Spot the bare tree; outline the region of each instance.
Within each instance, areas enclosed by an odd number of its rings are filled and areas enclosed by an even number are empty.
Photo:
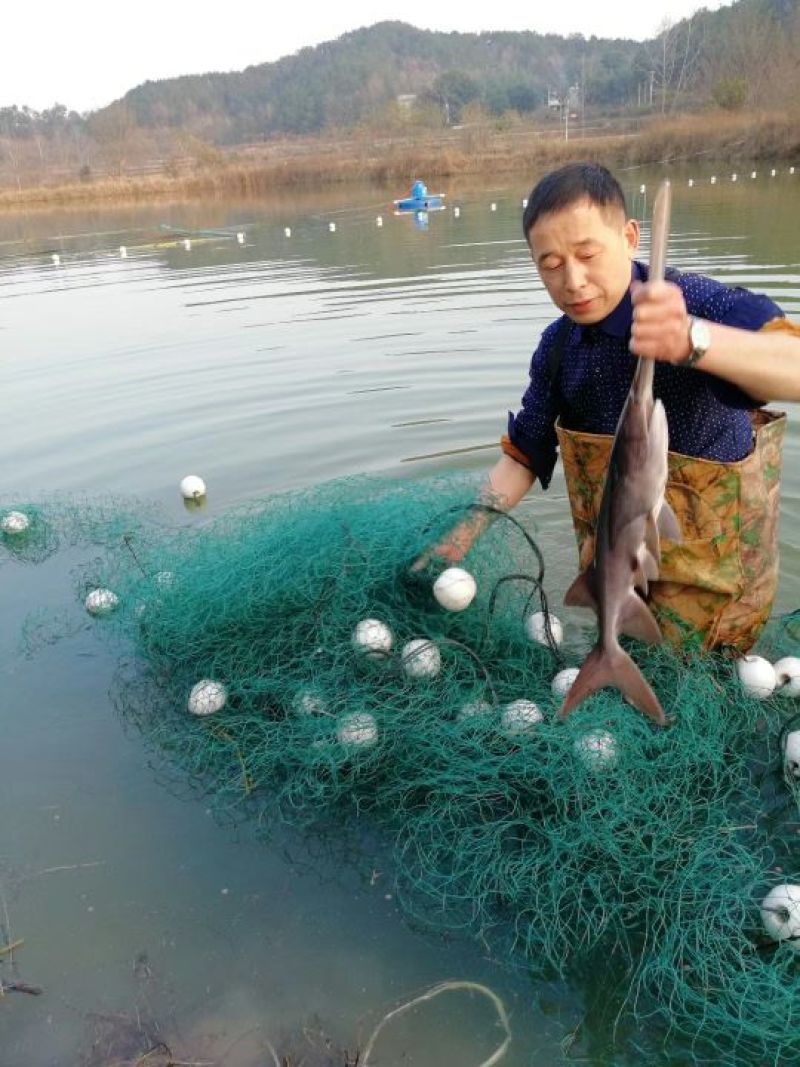
[[[667,16],[659,24],[655,38],[645,45],[645,57],[650,77],[650,103],[653,104],[653,95],[657,94],[662,114],[675,109],[693,74],[703,43],[693,18],[676,23]]]
[[[778,23],[759,9],[742,5],[729,20],[726,33],[719,38],[718,46],[708,58],[707,69],[708,87],[713,97],[715,86],[733,78],[743,83],[745,103],[760,105],[774,103],[779,80],[776,76],[776,64],[785,51],[794,51],[793,63],[787,65],[797,67],[796,49],[781,31]]]
[[[118,176],[121,176],[137,140],[138,128],[134,114],[124,102],[116,102],[90,116],[88,122],[89,132],[98,144]]]

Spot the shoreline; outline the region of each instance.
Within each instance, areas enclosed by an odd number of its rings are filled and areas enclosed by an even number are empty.
[[[0,190],[0,211],[7,215],[22,210],[191,201],[218,196],[252,198],[282,190],[329,188],[356,181],[379,187],[403,186],[422,173],[430,180],[508,175],[521,172],[531,175],[566,162],[588,158],[618,168],[652,165],[679,165],[698,158],[706,162],[758,163],[764,160],[800,163],[800,114],[778,113],[738,115],[706,113],[653,122],[638,133],[595,133],[563,140],[521,127],[502,130],[484,124],[408,138],[386,138],[379,141],[361,131],[344,140],[330,137],[236,149],[221,164],[194,167],[183,173],[132,176]]]

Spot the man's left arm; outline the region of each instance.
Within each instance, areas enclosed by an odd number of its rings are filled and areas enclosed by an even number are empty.
[[[709,373],[734,384],[760,404],[776,401],[800,401],[800,327],[778,316],[756,331],[707,322],[710,344],[706,352],[693,368],[698,372]],[[679,365],[684,364],[693,351],[689,335],[690,318],[681,288],[671,282],[634,283],[632,288],[633,314],[630,348],[635,355]]]

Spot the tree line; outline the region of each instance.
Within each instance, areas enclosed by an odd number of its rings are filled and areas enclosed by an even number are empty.
[[[217,148],[265,141],[284,135],[305,135],[358,127],[390,132],[410,126],[452,126],[480,115],[492,119],[581,113],[668,113],[712,106],[729,110],[793,106],[800,97],[800,0],[741,0],[714,13],[704,9],[682,22],[664,21],[650,41],[504,32],[472,34],[423,31],[401,22],[380,23],[276,61],[232,73],[210,73],[143,83],[109,106],[83,116],[59,104],[40,113],[24,106],[0,107],[0,166],[6,170],[22,157],[71,165],[88,178],[100,155],[109,169],[120,169],[143,150],[213,162]]]

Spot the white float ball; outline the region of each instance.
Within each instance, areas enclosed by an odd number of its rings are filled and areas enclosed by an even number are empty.
[[[378,729],[376,721],[370,713],[361,712],[346,715],[342,717],[337,728],[337,738],[342,745],[353,747],[370,747],[378,741]]]
[[[456,718],[458,722],[466,722],[490,714],[493,710],[494,706],[486,700],[476,700],[463,705],[457,714]]]
[[[352,641],[354,648],[365,653],[369,659],[379,659],[386,658],[393,645],[393,636],[389,626],[377,619],[369,618],[360,621],[353,632]]]
[[[789,697],[800,697],[800,658],[789,656],[781,659],[774,664],[774,670],[776,678],[776,687],[779,695]]]
[[[203,679],[195,684],[190,691],[187,706],[191,713],[198,716],[206,716],[217,712],[223,708],[227,701],[227,689],[223,684],[209,679]]]
[[[325,700],[320,694],[312,690],[302,690],[295,694],[292,700],[292,708],[295,713],[301,716],[324,716],[329,714]]]
[[[562,670],[556,674],[551,683],[551,690],[554,696],[559,699],[564,699],[572,686],[579,673],[579,668],[571,667]]]
[[[775,941],[786,941],[794,951],[800,952],[800,884],[782,884],[772,888],[762,902],[761,909],[762,922],[768,935]]]
[[[503,733],[510,737],[514,737],[531,732],[543,721],[544,717],[539,707],[532,701],[521,699],[508,704],[503,710],[501,716],[501,728]]]
[[[529,639],[540,644],[549,646],[546,630],[546,617],[544,612],[535,612],[525,618],[525,630]],[[560,646],[563,640],[563,627],[559,619],[553,613],[548,613],[550,628],[556,646]]]
[[[180,491],[185,500],[192,499],[197,500],[206,495],[206,485],[201,477],[194,475],[190,475],[183,478],[180,484]]]
[[[470,573],[460,567],[452,567],[443,571],[436,579],[433,586],[433,594],[438,603],[448,611],[459,612],[464,610],[472,603],[477,591],[475,579]]]
[[[599,728],[593,729],[578,737],[574,744],[574,749],[584,766],[591,770],[607,770],[614,767],[618,758],[618,749],[616,740],[610,732]]]
[[[11,535],[19,534],[23,533],[29,529],[30,523],[28,516],[21,512],[17,511],[9,511],[0,521],[0,529],[4,533]]]
[[[788,733],[785,737],[783,745],[784,772],[788,778],[800,779],[800,730],[795,730]]]
[[[409,678],[428,678],[435,677],[441,669],[441,655],[437,646],[428,639],[413,639],[405,644],[402,651],[402,660],[403,670]]]
[[[103,588],[98,588],[89,592],[84,601],[84,605],[88,613],[96,616],[109,614],[119,605],[119,599],[113,591]]]
[[[740,659],[736,661],[736,670],[741,686],[747,695],[756,699],[765,699],[772,694],[776,686],[776,673],[771,663],[762,657],[754,655],[746,655]]]

